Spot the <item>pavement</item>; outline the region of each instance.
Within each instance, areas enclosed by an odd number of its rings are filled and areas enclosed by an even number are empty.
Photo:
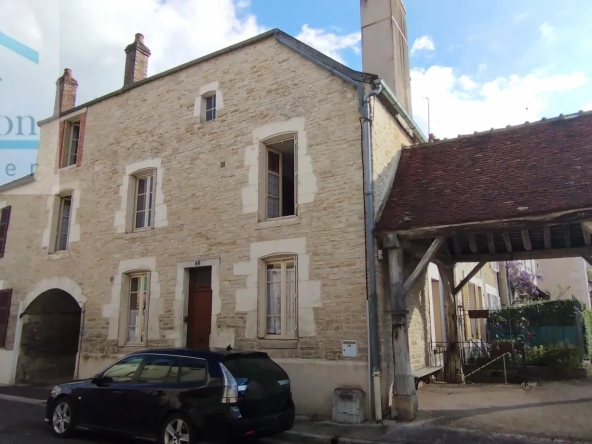
[[[516,386],[486,387],[443,385],[438,387],[433,384],[420,388],[420,406],[431,407],[431,410],[421,410],[416,421],[409,423],[386,421],[382,424],[342,425],[299,418],[291,432],[261,442],[268,444],[298,443],[303,444],[385,444],[389,443],[414,444],[555,444],[562,442],[592,444],[592,435],[580,436],[587,433],[588,428],[580,429],[578,421],[592,423],[592,399],[586,390],[592,386],[576,383],[567,391],[563,385],[552,388],[547,395],[543,389],[537,394],[534,387],[525,390]],[[0,386],[0,443],[39,444],[57,444],[65,441],[53,437],[44,421],[44,404],[48,391],[47,387]],[[129,444],[137,442],[81,431],[77,436],[67,442],[73,444]],[[554,404],[538,406],[516,404],[521,396],[529,397],[530,401],[567,392],[569,397],[573,397],[572,390],[579,390],[581,400],[575,399],[572,405],[561,399]],[[504,417],[495,416],[504,412],[503,405],[491,407],[491,413],[475,406],[475,401],[485,399],[490,404],[502,404],[502,400],[506,398],[506,407],[514,402],[514,408],[507,409]],[[510,421],[510,427],[503,422],[513,416],[520,415],[522,411],[530,415],[532,420],[519,430],[513,428],[521,421]],[[567,408],[568,415],[578,410],[574,435],[573,420],[567,424],[560,421]],[[544,434],[530,429],[542,421]],[[548,410],[555,414],[549,418],[545,417]],[[544,424],[547,420],[555,425]]]

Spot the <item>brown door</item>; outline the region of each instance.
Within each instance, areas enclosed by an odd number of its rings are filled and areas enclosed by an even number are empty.
[[[211,274],[211,267],[198,267],[200,268],[191,269],[190,274],[189,297],[188,301],[187,340],[186,347],[192,349],[205,349],[209,348],[209,342],[211,331],[212,303]]]

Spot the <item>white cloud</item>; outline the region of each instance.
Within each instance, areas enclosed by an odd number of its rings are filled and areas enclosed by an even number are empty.
[[[295,37],[298,39],[328,56],[344,64],[343,59],[340,54],[341,51],[349,49],[359,52],[360,50],[361,32],[344,35],[339,35],[328,32],[322,29],[311,28],[306,24],[302,26],[301,32]]]
[[[39,120],[50,117],[53,112],[56,79],[63,74],[64,68],[70,68],[78,84],[77,105],[122,88],[125,60],[124,47],[133,42],[135,33],[141,32],[152,54],[149,60],[148,75],[153,75],[259,34],[267,30],[249,11],[250,0],[140,0],[110,1],[107,8],[102,0],[61,0],[57,2],[42,0],[0,0],[0,31],[39,52],[40,61],[37,65],[0,46],[0,115],[16,116],[30,115]],[[339,60],[341,51],[347,49],[359,50],[360,33],[341,35],[303,26],[299,37],[319,50]],[[30,163],[35,161],[35,150],[3,150],[0,162],[0,185],[30,172]],[[3,173],[8,156],[12,161],[21,159],[23,166],[17,165],[16,175],[7,178]]]
[[[585,104],[582,106],[582,110],[585,111],[591,111],[592,109],[592,102],[590,103]]]
[[[430,121],[431,131],[438,138],[450,137],[495,128],[535,121],[545,116],[550,97],[554,94],[575,89],[587,83],[588,79],[583,72],[573,72],[569,74],[550,74],[542,70],[536,70],[525,76],[512,75],[505,77],[498,77],[487,82],[478,82],[469,76],[456,74],[451,67],[433,66],[428,69],[412,69],[412,93],[414,118],[427,136],[427,106],[424,97],[430,97]]]
[[[539,27],[541,34],[542,37],[549,42],[550,42],[554,41],[556,37],[555,34],[555,30],[553,26],[547,22],[543,22]]]
[[[421,37],[416,39],[413,44],[411,49],[411,53],[412,55],[417,51],[423,50],[427,50],[431,51],[435,50],[435,46],[433,41],[431,37],[427,35],[425,35]]]

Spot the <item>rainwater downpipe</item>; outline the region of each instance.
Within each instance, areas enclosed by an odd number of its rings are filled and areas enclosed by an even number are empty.
[[[375,263],[376,259],[373,231],[375,223],[374,213],[372,152],[370,109],[370,97],[379,95],[383,88],[382,84],[378,84],[375,89],[367,92],[363,97],[362,103],[363,129],[364,182],[365,216],[366,257],[368,276],[368,318],[370,342],[371,371],[372,379],[374,408],[376,421],[382,421],[381,372],[378,317],[378,307]]]

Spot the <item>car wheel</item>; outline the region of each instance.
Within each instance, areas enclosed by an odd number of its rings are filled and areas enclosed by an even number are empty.
[[[56,436],[65,438],[72,436],[75,428],[73,420],[73,412],[70,400],[65,397],[55,401],[52,411],[51,418],[51,427],[52,433]]]
[[[160,439],[159,444],[197,444],[197,438],[195,429],[188,418],[184,415],[180,413],[175,413],[167,418],[164,423]]]

